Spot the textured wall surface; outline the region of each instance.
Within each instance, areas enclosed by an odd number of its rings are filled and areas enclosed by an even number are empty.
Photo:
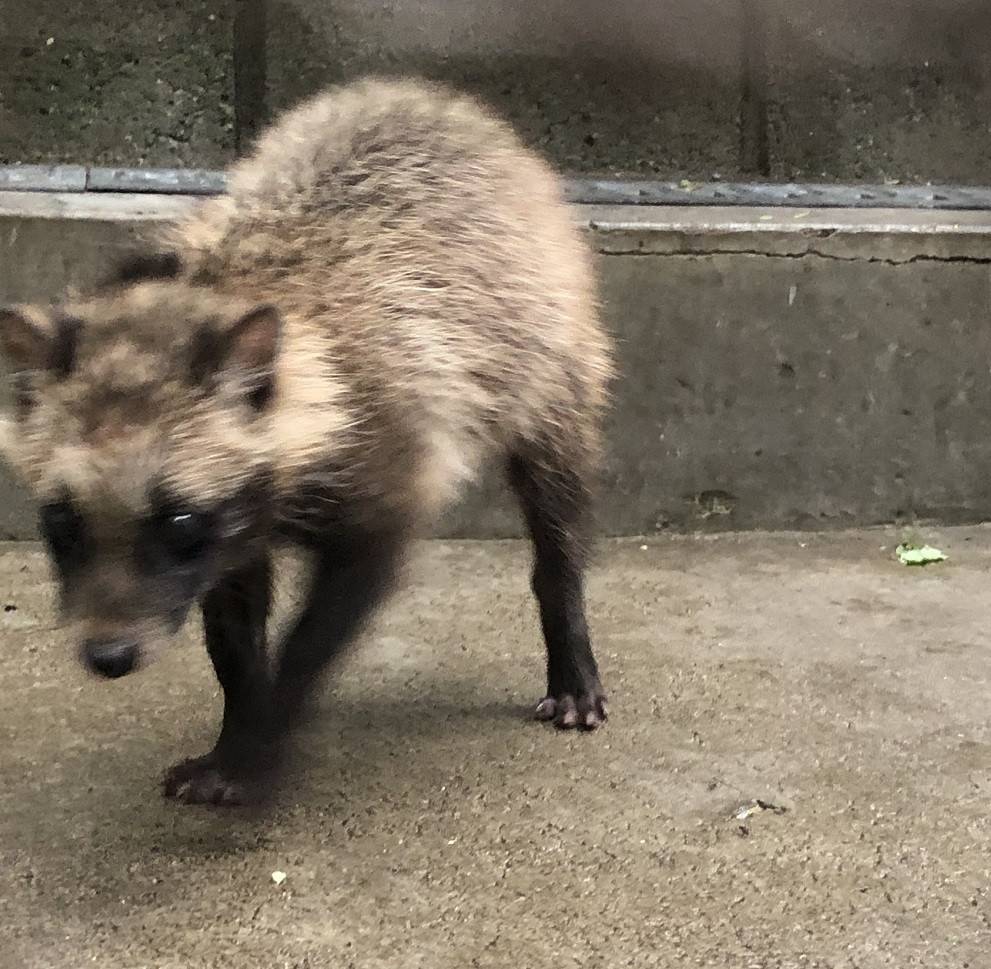
[[[0,162],[52,161],[214,166],[232,157],[238,117],[243,128],[324,85],[370,72],[427,74],[475,91],[513,121],[527,140],[567,171],[698,179],[764,176],[780,179],[991,182],[991,6],[982,0],[883,0],[869,5],[846,0],[558,0],[542,3],[403,0],[268,0],[264,44],[233,13],[261,7],[266,0],[114,3],[71,0],[0,0],[4,30],[0,45]]]

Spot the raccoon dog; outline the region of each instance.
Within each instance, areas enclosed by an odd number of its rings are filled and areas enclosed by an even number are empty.
[[[590,256],[568,214],[557,179],[502,123],[468,98],[423,83],[368,81],[326,92],[284,115],[230,173],[228,195],[210,200],[86,294],[69,296],[56,307],[16,306],[0,311],[0,345],[15,377],[16,399],[7,434],[10,460],[39,498],[41,528],[57,573],[65,614],[77,625],[82,663],[103,677],[119,677],[139,667],[180,627],[194,603],[202,608],[206,645],[224,694],[223,724],[214,751],[169,770],[164,791],[187,802],[236,803],[260,793],[284,735],[324,667],[350,641],[391,585],[409,538],[422,533],[486,462],[499,462],[521,504],[534,544],[533,584],[547,649],[547,691],[535,714],[564,728],[595,728],[606,718],[605,698],[589,641],[583,596],[592,481],[600,454],[599,427],[611,371],[609,343],[597,320]],[[303,605],[271,661],[265,646],[273,550],[287,545],[307,548],[315,562]]]

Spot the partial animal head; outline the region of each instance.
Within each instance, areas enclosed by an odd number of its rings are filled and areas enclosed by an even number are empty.
[[[179,629],[192,604],[226,573],[263,552],[270,528],[272,476],[269,425],[281,324],[274,308],[240,303],[183,279],[178,259],[160,256],[130,262],[113,280],[88,297],[49,308],[17,306],[0,309],[0,348],[13,380],[13,409],[4,434],[5,454],[40,502],[40,527],[60,584],[64,614],[78,625],[82,659],[92,671],[112,678],[130,672]]]

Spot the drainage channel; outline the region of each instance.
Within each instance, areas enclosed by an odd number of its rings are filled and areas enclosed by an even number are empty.
[[[591,205],[717,206],[750,206],[754,207],[955,210],[991,210],[991,186],[927,185],[856,185],[784,183],[659,181],[581,178],[565,178],[565,193],[569,203]],[[0,165],[0,191],[28,191],[70,193],[134,193],[199,195],[214,195],[224,192],[227,178],[222,171],[195,169],[120,168],[78,165]]]

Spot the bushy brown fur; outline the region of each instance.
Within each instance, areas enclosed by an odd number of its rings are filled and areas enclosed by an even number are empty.
[[[130,278],[61,305],[55,317],[75,321],[67,371],[21,362],[23,403],[8,452],[43,501],[65,490],[111,538],[150,513],[149,495],[157,486],[199,505],[220,503],[257,479],[271,487],[271,533],[316,542],[334,527],[407,535],[428,525],[489,460],[508,462],[519,494],[576,508],[550,517],[549,533],[558,533],[580,572],[587,522],[586,493],[600,453],[599,426],[611,371],[608,341],[598,323],[590,257],[564,205],[556,177],[507,127],[472,100],[421,83],[369,81],[322,94],[285,115],[230,174],[229,194],[205,202],[162,240],[179,255],[176,278]],[[255,410],[245,406],[245,392],[265,367],[226,365],[209,385],[189,377],[191,355],[204,329],[224,334],[260,303],[275,306],[282,321],[272,365],[271,399]],[[51,336],[53,316],[26,309],[20,315]],[[89,596],[93,623],[107,626],[103,600]],[[25,351],[8,335],[8,355]],[[226,574],[226,564],[196,594]],[[117,625],[137,621],[128,612]]]
[[[305,478],[332,465],[354,496],[421,520],[433,518],[491,453],[531,444],[574,467],[593,469],[599,453],[598,428],[610,371],[607,341],[597,323],[590,256],[560,199],[559,182],[543,163],[522,148],[509,128],[468,100],[422,84],[367,82],[315,98],[284,117],[231,173],[229,194],[206,202],[195,215],[170,232],[168,240],[183,257],[187,284],[151,281],[65,307],[85,322],[86,354],[69,380],[52,385],[10,455],[41,495],[58,479],[69,478],[80,494],[114,489],[138,511],[146,479],[164,472],[196,496],[228,493],[235,477],[271,460],[281,493],[291,500]],[[273,411],[265,423],[243,426],[212,399],[200,399],[166,365],[201,318],[258,302],[275,303],[285,320]]]
[[[314,99],[291,113],[263,138],[254,153],[232,171],[229,195],[211,202],[173,237],[195,277],[210,279],[218,291],[241,299],[275,301],[287,320],[278,411],[283,417],[275,434],[280,479],[292,494],[300,476],[332,452],[354,475],[353,492],[400,505],[406,515],[431,515],[451,498],[487,455],[531,442],[580,467],[593,467],[598,455],[598,423],[610,372],[606,341],[596,320],[591,259],[561,200],[558,180],[541,161],[522,149],[513,132],[469,100],[421,85],[370,82]]]

